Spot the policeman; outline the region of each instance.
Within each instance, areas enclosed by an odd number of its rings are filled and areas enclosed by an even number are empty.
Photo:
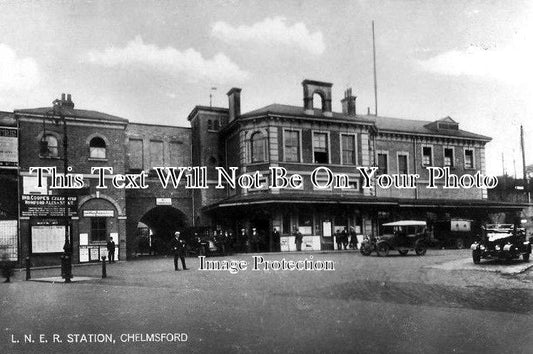
[[[179,271],[178,264],[178,256],[181,260],[182,266],[184,270],[188,269],[186,266],[184,257],[186,242],[180,238],[180,232],[176,230],[175,234],[175,238],[172,240],[171,245],[172,249],[174,253],[174,263],[175,271]]]

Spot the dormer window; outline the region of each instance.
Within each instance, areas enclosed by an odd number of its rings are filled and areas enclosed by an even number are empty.
[[[457,123],[443,122],[438,122],[438,129],[443,130],[458,130],[458,125]]]
[[[106,157],[106,144],[104,140],[100,137],[95,137],[91,139],[89,146],[89,157],[95,159],[105,159]]]

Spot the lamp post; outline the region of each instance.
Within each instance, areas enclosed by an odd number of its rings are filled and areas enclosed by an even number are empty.
[[[65,283],[70,283],[72,276],[72,244],[69,235],[69,215],[68,196],[65,192],[64,199],[64,211],[65,241],[63,249],[64,251],[62,258],[62,275],[65,279]],[[62,100],[57,99],[53,101],[53,109],[54,115],[58,115],[63,125],[63,151],[64,175],[66,176],[68,169],[68,145],[67,128],[66,119],[63,113]]]

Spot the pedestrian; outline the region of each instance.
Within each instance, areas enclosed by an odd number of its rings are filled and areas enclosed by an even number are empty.
[[[110,263],[114,263],[115,261],[115,251],[116,245],[114,241],[113,242],[113,237],[110,237],[108,243],[107,241],[108,259]]]
[[[337,246],[337,250],[342,250],[342,237],[341,233],[339,229],[337,229],[335,233],[335,239]]]
[[[272,250],[270,251],[279,252],[280,252],[280,234],[276,227],[275,229],[274,227],[272,238]]]
[[[259,236],[256,228],[252,228],[252,232],[251,239],[252,248],[253,252],[259,252]]]
[[[245,252],[250,253],[251,251],[251,247],[249,238],[245,228],[242,228],[240,238],[241,236],[241,245],[242,245]]]
[[[294,231],[293,233],[295,237],[296,250],[301,252],[301,248],[303,240],[303,236],[301,232],[295,227],[294,226]]]
[[[358,241],[356,232],[354,227],[350,227],[350,244],[353,249],[356,250],[358,249]]]
[[[348,242],[348,237],[349,235],[347,227],[344,227],[343,231],[341,232],[341,236],[342,244],[344,248],[344,250],[347,250]]]
[[[175,235],[174,239],[171,242],[171,246],[174,253],[174,263],[175,271],[179,271],[178,262],[178,258],[180,258],[182,264],[183,270],[187,270],[188,268],[186,266],[184,256],[185,249],[186,245],[185,241],[180,238],[180,232],[176,231],[174,235]]]

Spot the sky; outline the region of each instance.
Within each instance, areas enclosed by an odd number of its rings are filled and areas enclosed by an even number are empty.
[[[152,1],[148,0],[0,1],[0,111],[48,106],[63,93],[71,93],[77,108],[94,110],[122,117],[134,122],[188,126],[187,116],[196,105],[209,105],[209,95],[213,94],[213,106],[228,107],[226,92],[233,87],[241,88],[242,113],[274,103],[302,105],[302,79],[333,82],[333,110],[339,112],[344,90],[350,86],[357,97],[358,113],[374,112],[371,22],[375,21],[378,100],[378,113],[383,116],[433,121],[448,116],[459,122],[460,128],[494,138],[487,146],[487,174],[501,175],[504,169],[508,174],[521,176],[520,125],[524,127],[527,165],[533,163],[533,1],[416,1],[325,1],[321,0],[291,1]]]

